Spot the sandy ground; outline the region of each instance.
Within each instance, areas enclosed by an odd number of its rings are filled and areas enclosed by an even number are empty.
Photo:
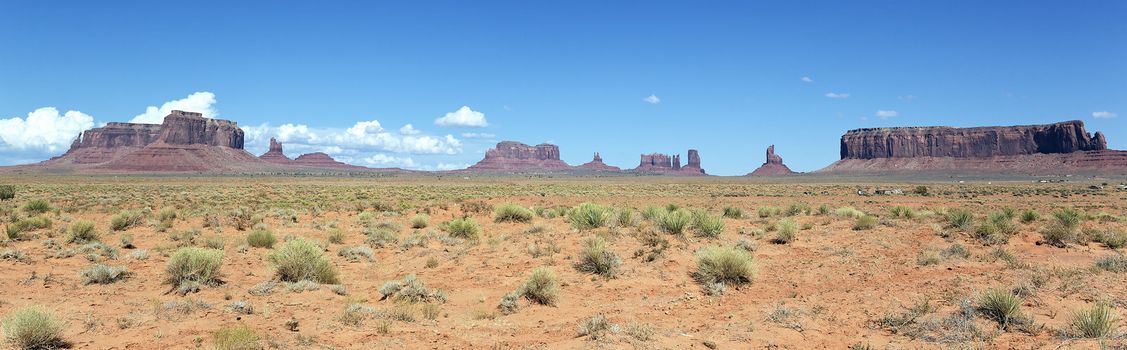
[[[1127,326],[1120,320],[1112,338],[1101,340],[1076,339],[1070,335],[1069,318],[1073,311],[1100,302],[1113,302],[1119,315],[1127,316],[1127,274],[1096,269],[1095,260],[1118,253],[1097,242],[1080,242],[1061,248],[1037,244],[1055,208],[1073,207],[1089,215],[1127,216],[1127,193],[1108,186],[1094,191],[1087,183],[1048,184],[1024,183],[925,184],[932,196],[910,194],[917,184],[764,184],[734,180],[620,179],[553,180],[499,178],[460,182],[449,179],[386,180],[243,178],[194,179],[140,178],[14,177],[19,197],[0,203],[6,222],[27,215],[18,208],[30,198],[46,198],[56,210],[45,215],[54,222],[52,228],[30,232],[31,239],[5,242],[0,248],[24,253],[25,259],[0,260],[0,315],[26,305],[44,305],[69,323],[63,336],[74,348],[109,349],[212,348],[215,330],[245,324],[256,330],[263,348],[367,349],[372,348],[715,348],[838,349],[993,348],[1010,349],[1127,347]],[[225,214],[239,206],[253,210],[280,241],[289,236],[325,241],[334,227],[346,233],[342,244],[327,243],[325,254],[340,272],[347,295],[337,295],[327,285],[311,291],[290,292],[282,284],[267,296],[252,295],[248,290],[275,277],[264,248],[240,248],[248,231],[235,230]],[[492,211],[464,213],[461,202],[514,203],[527,207],[570,207],[585,201],[636,211],[637,225],[578,232],[565,217],[536,217],[529,223],[494,223]],[[716,239],[658,233],[670,246],[651,263],[634,252],[652,250],[640,238],[657,231],[652,222],[639,218],[642,208],[670,204],[720,215],[726,206],[743,209],[743,218],[724,218],[724,232]],[[224,239],[223,284],[180,297],[163,282],[169,255],[180,245],[202,245],[213,236]],[[721,295],[708,295],[693,278],[698,249],[731,244],[752,244],[759,273],[751,285],[731,286]],[[76,220],[95,220],[101,241],[119,249],[116,259],[99,258],[101,263],[129,268],[130,277],[110,285],[83,285],[77,271],[93,264],[85,253],[56,259],[57,251],[78,246],[65,243],[65,226]],[[1004,207],[1038,210],[1042,219],[1019,227],[1007,244],[985,246],[969,232],[946,228],[942,215],[926,213],[969,209],[979,222]],[[1033,323],[1000,331],[998,323],[978,314],[957,329],[941,326],[942,320],[957,318],[964,302],[976,303],[981,292],[991,288],[1024,288],[1028,291],[1020,311]],[[522,299],[517,313],[503,316],[496,307],[505,294],[518,288],[536,266],[551,266],[562,284],[557,306],[536,305]],[[366,246],[361,212],[372,212],[373,221],[398,223],[400,243],[415,235],[431,236],[422,246],[375,248],[375,260],[352,262],[336,254],[342,246]],[[447,295],[433,321],[422,314],[423,306],[381,300],[380,286],[410,274]],[[618,276],[608,279],[575,270],[583,239],[594,234],[604,235],[623,262]],[[789,217],[803,228],[792,244],[773,244],[770,229],[783,215],[759,218],[757,208],[806,204],[813,212]],[[475,242],[443,243],[439,223],[468,214],[482,226],[482,238]],[[354,326],[340,322],[345,308],[355,302],[380,310],[405,309],[416,317],[412,322],[374,316]],[[832,209],[849,206],[881,218],[873,230],[853,230],[853,218],[816,213],[823,203]],[[118,232],[109,230],[111,217],[121,209],[152,208],[143,224]],[[956,243],[966,247],[969,257],[946,257],[928,266],[917,261],[925,249],[945,250]],[[602,314],[615,326],[596,337],[580,335],[576,327],[582,320]],[[1080,225],[1086,232],[1126,231],[1127,220],[1087,220]],[[911,322],[881,322],[924,302],[932,309]],[[164,207],[175,207],[180,218],[162,233],[156,214]],[[856,189],[897,188],[909,194],[859,197]],[[891,217],[890,207],[911,207],[920,215],[912,219]],[[429,228],[410,229],[413,215],[430,211]],[[192,242],[174,241],[169,236],[194,229],[201,233]],[[547,247],[553,243],[560,252],[534,257],[529,246]],[[204,227],[208,211],[223,217],[222,227]],[[119,248],[122,234],[133,235],[136,249]],[[1012,262],[991,258],[999,247],[1017,258]],[[238,300],[254,307],[247,315],[230,308]],[[144,261],[129,256],[140,248],[149,251]],[[43,244],[48,238],[60,243],[61,249]],[[296,331],[286,326],[289,320],[298,320]],[[543,231],[526,233],[534,225]]]

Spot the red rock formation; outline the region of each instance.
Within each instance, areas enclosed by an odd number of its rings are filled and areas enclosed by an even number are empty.
[[[646,154],[641,155],[639,166],[633,169],[634,172],[649,173],[663,173],[683,175],[705,175],[704,170],[700,168],[700,160],[699,155],[696,150],[689,150],[689,164],[682,168],[679,155],[672,156],[658,153]]]
[[[827,173],[840,172],[936,171],[1052,173],[1078,171],[1127,171],[1127,152],[1108,150],[1105,136],[1098,132],[1093,136],[1086,131],[1082,121],[1068,121],[1053,124],[1016,126],[962,128],[940,127],[886,128],[850,130],[841,139],[841,155],[842,159],[819,171]]]
[[[237,149],[243,149],[244,133],[235,122],[224,120],[205,118],[199,113],[174,110],[170,115],[166,116],[160,130],[160,134],[157,142],[162,142],[169,145],[197,145],[219,146]]]
[[[472,171],[513,171],[536,170],[565,170],[572,167],[561,160],[558,146],[549,144],[542,144],[531,146],[513,141],[502,141],[494,148],[486,152],[484,159],[466,169]]]
[[[770,145],[767,149],[766,154],[766,161],[757,169],[746,175],[749,176],[769,176],[790,175],[795,173],[784,164],[782,158],[774,153],[774,145]]]
[[[1086,132],[1082,121],[1070,121],[1053,124],[999,127],[984,127],[964,128],[942,127],[877,128],[849,130],[841,139],[841,159],[911,158],[918,157],[983,157],[1051,153],[1069,153],[1079,151],[1103,150],[1107,148],[1104,136],[1097,132],[1094,138]]]
[[[602,171],[617,171],[622,170],[618,167],[610,166],[604,163],[599,153],[596,152],[593,157],[593,160],[587,163],[578,166],[577,168],[585,170]]]
[[[261,159],[273,163],[286,164],[290,164],[294,162],[284,154],[283,149],[281,143],[277,142],[275,138],[271,138],[268,152],[265,153],[258,157]]]
[[[292,161],[297,165],[320,168],[330,168],[353,169],[364,169],[364,167],[356,166],[337,161],[327,154],[320,152],[313,153],[309,153],[300,155]]]

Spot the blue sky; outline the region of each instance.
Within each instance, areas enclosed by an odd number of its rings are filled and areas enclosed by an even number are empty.
[[[770,143],[794,170],[813,171],[837,160],[839,137],[848,129],[879,126],[938,125],[965,126],[1027,124],[1082,119],[1091,131],[1104,130],[1112,148],[1127,149],[1127,1],[953,1],[713,2],[685,1],[526,1],[288,2],[0,1],[0,164],[41,160],[61,153],[80,129],[112,121],[144,120],[171,107],[196,106],[220,118],[235,120],[248,131],[247,150],[260,154],[270,136],[286,133],[287,154],[319,150],[360,165],[444,169],[470,165],[499,140],[558,143],[565,161],[580,165],[598,151],[612,166],[635,167],[642,152],[685,153],[686,148],[700,149],[704,167],[712,174],[741,175],[762,164],[764,148]],[[437,123],[449,113],[455,122]]]

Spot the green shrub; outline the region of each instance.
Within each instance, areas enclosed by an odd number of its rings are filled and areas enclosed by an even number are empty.
[[[9,200],[15,198],[16,191],[14,185],[0,185],[0,201],[5,200]]]
[[[973,223],[973,215],[969,211],[963,210],[954,210],[947,213],[946,217],[947,227],[963,230],[969,229]]]
[[[723,216],[729,218],[735,219],[739,219],[743,218],[743,213],[742,209],[735,207],[728,206],[723,209]]]
[[[170,223],[174,221],[178,218],[178,213],[174,207],[165,207],[160,210],[158,217],[159,221],[163,222]]]
[[[3,331],[8,342],[18,349],[49,349],[64,348],[68,345],[62,338],[62,333],[65,327],[65,322],[61,320],[51,312],[39,306],[30,306],[17,309],[8,315],[2,322]]]
[[[559,299],[559,283],[554,272],[550,267],[542,266],[534,269],[530,276],[521,289],[523,296],[533,302],[544,305],[555,306]]]
[[[798,226],[792,219],[786,218],[778,221],[775,225],[775,229],[776,233],[773,242],[780,244],[788,244],[794,242],[797,238]]]
[[[853,226],[853,230],[867,230],[871,229],[875,227],[878,221],[877,217],[870,215],[865,215],[857,218]]]
[[[692,214],[684,210],[678,210],[665,213],[659,216],[657,220],[657,226],[661,231],[669,234],[678,235],[683,234],[686,229],[689,228],[692,222]]]
[[[327,237],[327,241],[333,244],[342,244],[345,238],[345,232],[339,229],[332,229]]]
[[[1006,329],[1011,320],[1019,315],[1022,299],[1014,294],[1010,290],[1002,289],[990,289],[983,293],[979,300],[979,308],[985,314],[996,320],[1002,329]]]
[[[1096,303],[1092,308],[1074,311],[1070,319],[1070,324],[1076,335],[1086,338],[1104,338],[1114,335],[1115,328],[1118,319],[1113,311],[1111,306],[1105,303]]]
[[[748,251],[734,247],[709,247],[702,250],[698,255],[698,268],[694,276],[710,294],[721,294],[727,285],[738,285],[751,283],[756,273],[756,267],[753,255]]]
[[[758,217],[762,218],[766,218],[776,216],[780,214],[782,210],[781,208],[774,206],[765,206],[757,208],[757,213]]]
[[[428,227],[430,217],[425,214],[419,214],[414,216],[411,220],[411,227],[415,229],[420,229]]]
[[[255,229],[246,235],[245,239],[247,244],[252,247],[261,248],[272,248],[277,241],[275,235],[269,230],[258,228],[260,229]]]
[[[1036,211],[1032,209],[1027,209],[1022,212],[1021,217],[1021,222],[1027,224],[1037,221],[1040,217],[1040,214]]]
[[[381,300],[392,298],[396,301],[408,303],[433,302],[446,302],[446,293],[439,289],[427,288],[423,282],[417,278],[413,273],[404,277],[401,281],[393,280],[385,282],[379,291],[382,295]]]
[[[32,199],[27,201],[23,207],[24,211],[30,214],[41,214],[47,212],[51,210],[51,206],[46,200],[42,199]]]
[[[821,215],[827,215],[831,213],[830,206],[827,204],[821,204],[818,209],[818,214]]]
[[[223,251],[214,249],[191,247],[180,248],[170,257],[166,271],[167,277],[165,283],[170,284],[184,293],[197,289],[199,285],[216,285],[220,283],[220,269],[222,265]]]
[[[120,267],[114,267],[102,264],[96,264],[84,269],[79,272],[80,277],[83,283],[87,285],[92,284],[110,284],[124,278],[128,275],[127,269]]]
[[[80,220],[72,223],[68,228],[69,234],[68,239],[68,243],[74,243],[83,244],[89,242],[98,241],[99,236],[95,229],[95,223],[87,220]]]
[[[1103,243],[1104,245],[1110,249],[1119,249],[1127,246],[1127,232],[1112,231],[1108,231],[1103,234],[1099,238],[1099,242]]]
[[[331,263],[322,253],[322,248],[314,242],[299,238],[287,242],[280,248],[267,255],[267,261],[275,265],[277,277],[283,281],[291,282],[310,281],[326,284],[339,284],[338,273]]]
[[[446,228],[449,235],[453,237],[474,240],[478,239],[481,232],[480,226],[471,218],[459,218],[451,221],[447,223]]]
[[[642,210],[641,213],[642,218],[646,220],[655,220],[665,213],[665,211],[655,206],[648,206]]]
[[[607,225],[612,214],[610,209],[600,205],[592,203],[581,203],[569,213],[569,220],[572,227],[581,231],[599,228],[603,227]]]
[[[794,216],[806,214],[810,211],[810,207],[803,203],[793,203],[789,205],[785,213],[786,216]]]
[[[633,209],[629,208],[625,208],[616,210],[617,220],[617,225],[620,227],[631,227],[637,224]]]
[[[608,248],[606,240],[601,237],[596,235],[588,238],[584,243],[584,249],[580,252],[579,261],[576,265],[576,269],[580,271],[599,275],[608,278],[613,278],[622,262],[620,257]]]
[[[1082,219],[1080,213],[1071,208],[1066,208],[1052,213],[1057,224],[1068,230],[1073,230],[1078,227]]]
[[[355,247],[343,247],[338,250],[338,255],[350,261],[360,261],[361,259],[369,261],[374,261],[374,253],[371,248],[360,246]]]
[[[835,210],[834,213],[837,216],[853,218],[858,218],[862,217],[866,215],[865,213],[859,210],[852,207],[843,207]]]
[[[912,219],[915,217],[915,213],[913,209],[909,207],[903,206],[895,206],[890,209],[890,211],[893,217],[900,218]]]
[[[494,222],[527,222],[531,221],[535,214],[530,209],[514,204],[508,203],[510,204],[503,204],[495,208],[494,215]]]
[[[993,213],[987,216],[988,222],[996,228],[998,232],[1006,236],[1010,236],[1017,232],[1017,226],[1013,224],[1013,220],[1014,214],[1004,210],[1002,211]]]
[[[260,343],[260,339],[255,330],[246,325],[238,325],[240,326],[225,327],[215,332],[213,336],[216,350],[253,350],[264,349]]]
[[[50,219],[44,216],[37,216],[35,217],[21,219],[14,222],[6,227],[6,234],[9,240],[19,240],[23,239],[22,233],[42,229],[47,229],[52,227],[53,223]]]
[[[111,218],[111,229],[115,231],[121,231],[140,224],[143,222],[144,214],[139,210],[123,210]]]
[[[724,229],[724,223],[722,217],[716,216],[711,216],[704,212],[700,212],[693,215],[693,226],[697,236],[699,237],[718,238],[722,233]]]
[[[1111,272],[1122,273],[1127,272],[1127,255],[1121,254],[1114,254],[1099,259],[1095,262],[1096,267],[1103,270]]]
[[[1070,228],[1065,224],[1059,222],[1055,222],[1041,231],[1042,238],[1042,242],[1051,246],[1064,248],[1070,242],[1075,241],[1077,236],[1074,228]]]

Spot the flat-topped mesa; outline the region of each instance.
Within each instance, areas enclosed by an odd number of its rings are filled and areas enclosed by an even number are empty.
[[[688,165],[682,166],[681,163],[680,155],[670,155],[658,153],[644,154],[640,155],[640,164],[632,170],[636,172],[661,173],[669,173],[685,175],[702,175],[706,173],[700,166],[700,160],[699,153],[695,150],[689,149]]]
[[[794,172],[785,165],[781,157],[775,154],[774,149],[774,145],[770,145],[767,149],[765,162],[758,168],[752,172],[747,174],[747,176],[774,176],[795,174]]]
[[[468,170],[497,170],[501,171],[522,170],[554,170],[571,168],[571,166],[561,160],[558,146],[546,143],[533,146],[514,141],[503,141],[498,143],[496,147],[487,151],[483,160],[468,168]]]
[[[270,140],[270,143],[268,151],[260,156],[259,158],[266,161],[274,163],[290,163],[294,161],[290,159],[284,154],[282,144],[276,141],[276,139],[272,137]]]
[[[583,164],[578,166],[577,168],[585,170],[604,171],[617,171],[622,170],[618,167],[608,165],[603,162],[603,160],[598,152],[595,152],[592,161]]]
[[[319,168],[335,168],[358,169],[363,169],[363,167],[347,164],[336,160],[327,154],[322,152],[315,152],[300,155],[292,161],[292,164],[300,165]]]
[[[1093,136],[1086,131],[1082,121],[1068,121],[1053,124],[1035,125],[962,128],[946,127],[918,127],[852,129],[841,137],[840,159],[864,159],[930,157],[987,157],[1038,154],[1053,154],[1103,150],[1107,149],[1106,138],[1099,131]]]
[[[202,145],[227,147],[237,149],[243,149],[244,143],[244,132],[233,121],[205,118],[199,113],[173,110],[164,120],[160,130],[159,141],[172,145]]]

